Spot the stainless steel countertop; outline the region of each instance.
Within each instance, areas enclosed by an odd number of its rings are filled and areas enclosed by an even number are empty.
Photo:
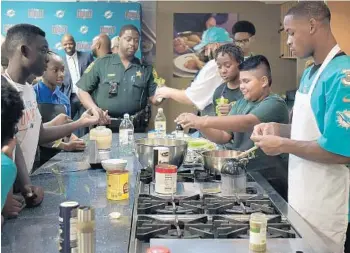
[[[45,197],[42,205],[36,208],[22,210],[18,219],[7,220],[2,230],[2,241],[1,250],[5,253],[16,253],[20,252],[37,253],[45,253],[58,252],[58,219],[59,203],[68,200],[78,201],[81,205],[92,205],[96,211],[96,252],[124,253],[128,251],[129,238],[130,234],[134,201],[136,193],[135,193],[137,174],[141,167],[136,157],[127,157],[128,163],[130,190],[129,200],[121,201],[110,201],[106,199],[106,176],[104,170],[99,169],[95,170],[89,169],[87,150],[83,153],[73,153],[61,152],[36,171],[32,176],[32,183],[43,187],[45,191]],[[281,213],[287,218],[303,239],[303,244],[298,240],[294,240],[297,248],[291,245],[291,249],[303,250],[299,247],[312,248],[312,251],[303,252],[331,253],[323,242],[309,226],[276,192],[264,178],[257,172],[250,172],[252,176],[260,186],[264,189]],[[111,158],[120,158],[117,147],[118,143],[118,134],[113,134],[113,142],[111,152]],[[110,222],[108,215],[112,212],[119,212],[123,216],[116,222]],[[225,240],[237,242],[237,247],[242,244],[247,253],[247,245],[241,240]],[[201,240],[201,244],[207,243],[218,244],[219,240],[212,240],[208,242]],[[185,249],[185,241],[181,240],[179,245]],[[146,134],[136,134],[136,138],[142,138]],[[159,240],[152,240],[150,244],[159,243]],[[280,240],[276,245],[282,245]],[[283,252],[296,252],[294,251],[279,251]]]
[[[126,253],[128,248],[134,198],[134,192],[137,172],[142,168],[136,157],[131,157],[127,158],[128,162],[127,168],[130,172],[129,182],[130,182],[129,200],[121,201],[109,201],[106,197],[106,172],[102,169],[92,170],[87,162],[87,150],[83,153],[72,153],[62,152],[54,157],[40,168],[31,176],[32,184],[42,186],[45,191],[45,197],[43,202],[40,207],[28,209],[28,207],[22,211],[17,219],[7,220],[2,230],[1,241],[1,252],[8,253],[17,253],[21,252],[36,253],[49,253],[58,252],[58,222],[59,204],[67,200],[73,200],[78,202],[82,205],[90,205],[94,207],[96,211],[96,252]],[[111,158],[119,158],[117,146],[119,142],[117,134],[113,134],[113,143],[111,151]],[[121,213],[121,218],[116,222],[111,222],[108,215],[112,212],[117,212]],[[136,138],[140,138],[145,135],[140,134],[136,134]]]
[[[299,234],[303,239],[305,245],[307,243],[312,250],[312,252],[319,253],[333,253],[320,237],[301,216],[290,206],[288,204],[273,188],[261,174],[257,172],[251,172],[250,174],[255,181],[263,188],[275,206],[281,213],[282,215],[286,217]]]

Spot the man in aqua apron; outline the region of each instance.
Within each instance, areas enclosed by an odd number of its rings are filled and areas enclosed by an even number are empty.
[[[350,57],[343,54],[331,32],[330,22],[331,14],[327,6],[322,2],[301,2],[289,10],[284,20],[284,28],[288,35],[288,44],[297,57],[304,58],[312,56],[314,60],[314,65],[306,69],[303,75],[299,89],[296,95],[293,113],[292,125],[286,125],[271,123],[257,125],[251,138],[267,155],[275,155],[283,153],[289,153],[289,203],[315,230],[326,242],[332,253],[339,253],[344,251],[344,246],[348,224],[349,200],[349,169],[344,165],[350,162],[350,61]],[[346,248],[345,252],[349,252],[350,248]]]

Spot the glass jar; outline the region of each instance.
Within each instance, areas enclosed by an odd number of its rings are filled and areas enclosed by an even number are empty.
[[[265,214],[261,213],[252,213],[250,217],[250,234],[249,249],[254,252],[266,252],[266,242],[267,238],[266,234],[267,226],[267,219]]]
[[[224,164],[221,170],[221,190],[223,195],[231,195],[234,193],[246,193],[246,187],[247,179],[245,165],[239,161],[232,159]]]
[[[90,131],[90,140],[95,140],[97,144],[97,148],[100,150],[108,150],[111,148],[112,140],[112,131],[104,126],[99,126],[91,130]]]

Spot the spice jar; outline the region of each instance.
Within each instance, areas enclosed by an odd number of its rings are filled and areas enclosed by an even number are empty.
[[[97,148],[100,150],[108,150],[111,148],[112,140],[112,131],[104,126],[99,126],[91,130],[90,131],[90,140],[95,140],[97,143]]]
[[[250,234],[249,249],[254,252],[266,252],[266,241],[267,219],[265,214],[261,213],[252,213],[250,217]]]
[[[176,193],[177,187],[177,166],[168,164],[157,164],[155,168],[155,192],[161,194],[171,194]]]

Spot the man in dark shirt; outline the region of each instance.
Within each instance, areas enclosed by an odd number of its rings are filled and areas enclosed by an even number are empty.
[[[95,116],[99,116],[101,123],[106,123],[107,119],[107,113],[114,118],[118,118],[118,123],[112,126],[112,130],[118,131],[119,125],[123,115],[127,113],[133,116],[135,131],[140,132],[144,132],[148,124],[150,114],[149,101],[154,104],[158,104],[154,96],[157,86],[155,79],[156,72],[151,65],[142,64],[139,59],[134,56],[139,46],[140,33],[136,27],[132,25],[125,25],[120,32],[119,50],[118,54],[111,54],[101,58],[96,59],[86,70],[77,85],[80,88],[78,94],[80,100],[86,109],[91,108]]]

